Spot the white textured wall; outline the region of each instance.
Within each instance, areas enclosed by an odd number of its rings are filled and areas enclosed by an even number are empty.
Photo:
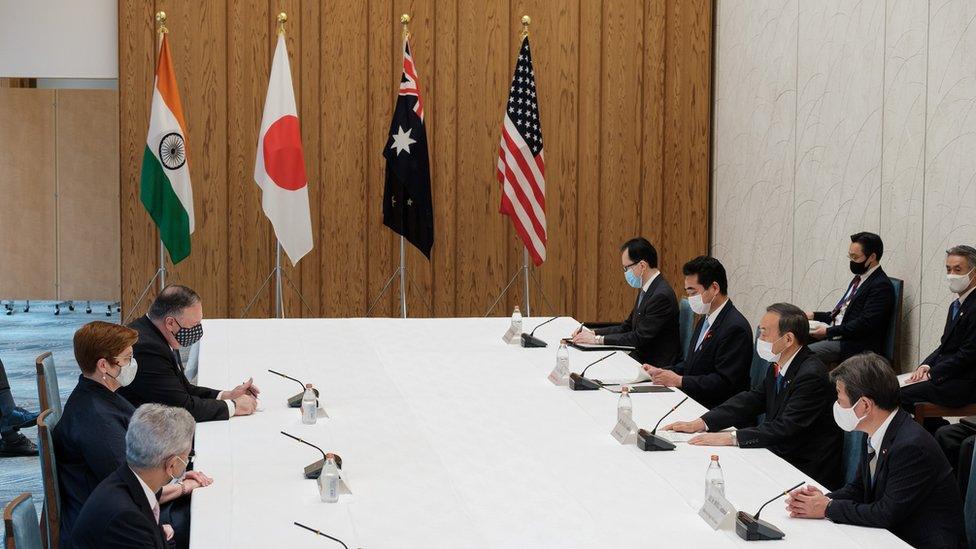
[[[936,345],[951,295],[946,288],[943,265],[945,248],[955,243],[976,243],[976,0],[717,0],[712,253],[729,268],[732,297],[753,323],[766,305],[778,300],[790,301],[806,309],[830,309],[851,279],[846,252],[850,234],[859,230],[878,231],[887,245],[882,263],[888,274],[905,280],[902,367],[908,369]]]

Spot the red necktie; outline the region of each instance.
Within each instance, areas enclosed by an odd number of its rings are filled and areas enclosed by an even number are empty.
[[[844,305],[850,302],[859,286],[861,282],[861,275],[856,275],[853,279],[850,289],[846,296],[842,296],[841,300],[836,305],[831,314],[831,320],[835,319],[837,317]]]

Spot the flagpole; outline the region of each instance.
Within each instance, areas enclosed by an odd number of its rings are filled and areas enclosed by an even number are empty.
[[[277,318],[284,319],[282,283],[281,251],[282,249],[280,241],[276,240],[276,252],[275,275],[275,313]]]
[[[401,233],[400,238],[400,265],[399,269],[400,287],[400,306],[401,318],[407,318],[407,312],[406,293],[407,295],[406,278],[405,249],[405,238]],[[402,27],[402,38],[405,42],[409,37],[409,30],[408,26],[411,19],[409,14],[402,14],[400,20]]]

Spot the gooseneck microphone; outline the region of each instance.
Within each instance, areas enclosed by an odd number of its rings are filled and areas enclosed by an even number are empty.
[[[268,372],[293,381],[299,384],[301,388],[301,392],[296,395],[289,398],[287,402],[289,407],[294,408],[300,408],[302,399],[306,388],[306,384],[299,380],[274,370],[268,368]],[[319,393],[318,389],[312,388],[317,398],[319,397]]]
[[[570,389],[575,391],[580,390],[598,390],[603,383],[598,380],[592,380],[585,378],[586,371],[592,366],[604,360],[617,353],[617,351],[614,351],[592,362],[585,367],[580,374],[571,373],[569,377],[569,385]]]
[[[785,538],[785,533],[777,527],[759,518],[761,511],[770,503],[782,497],[786,496],[792,491],[802,486],[805,482],[801,482],[796,485],[778,494],[768,501],[764,503],[754,515],[750,515],[742,511],[737,512],[736,517],[736,532],[739,537],[747,541],[764,540],[773,540]]]
[[[348,549],[348,546],[344,542],[337,538],[324,533],[318,530],[316,530],[310,527],[297,522],[294,522],[295,525],[314,533],[317,535],[322,536],[341,544],[344,548]]]
[[[547,347],[547,343],[539,338],[535,338],[534,335],[535,331],[542,326],[560,318],[559,316],[555,316],[539,324],[528,334],[523,333],[521,336],[521,346],[525,348],[530,348]]]
[[[323,458],[309,465],[304,468],[304,476],[308,479],[318,479],[324,466],[327,456],[326,452],[319,447],[307,441],[283,431],[281,431],[281,434],[316,449],[322,454]],[[340,456],[336,454],[332,454],[335,459],[337,467],[341,469],[342,465],[342,461]]]
[[[641,450],[648,451],[666,451],[673,450],[677,447],[672,442],[660,436],[656,435],[656,432],[663,420],[671,414],[689,398],[687,396],[674,406],[658,420],[652,431],[649,432],[644,429],[638,429],[638,446]]]

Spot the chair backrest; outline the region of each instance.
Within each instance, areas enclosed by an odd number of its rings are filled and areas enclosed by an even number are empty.
[[[753,355],[750,370],[750,387],[754,389],[762,385],[764,379],[770,363],[760,358],[755,348],[755,344],[753,344]],[[760,330],[757,325],[754,336],[754,342],[759,336]]]
[[[858,430],[844,433],[843,459],[845,484],[853,481],[860,466],[861,459],[866,445],[865,439],[867,434]]]
[[[40,531],[38,527],[38,520],[31,493],[23,493],[11,501],[6,507],[3,514],[5,529],[5,545],[7,549],[41,549],[42,545]]]
[[[62,405],[59,390],[56,369],[52,352],[45,352],[37,357],[35,361],[37,376],[38,393],[41,410],[52,409],[59,419],[62,412]]]
[[[976,452],[974,452],[973,461],[971,468],[964,507],[965,525],[970,549],[976,549]]]
[[[681,347],[681,355],[682,359],[686,359],[685,354],[690,345],[694,329],[694,324],[695,316],[686,297],[679,300],[679,340]]]
[[[53,431],[60,417],[55,415],[52,409],[48,408],[42,412],[37,421],[38,425],[38,447],[44,491],[44,515],[46,527],[47,542],[46,547],[50,549],[58,549],[59,543],[60,499],[57,469],[52,440]]]
[[[900,372],[898,362],[899,354],[898,343],[900,340],[904,287],[904,282],[900,279],[889,277],[894,287],[895,298],[894,305],[887,332],[883,350],[885,358],[887,358],[896,372]]]

